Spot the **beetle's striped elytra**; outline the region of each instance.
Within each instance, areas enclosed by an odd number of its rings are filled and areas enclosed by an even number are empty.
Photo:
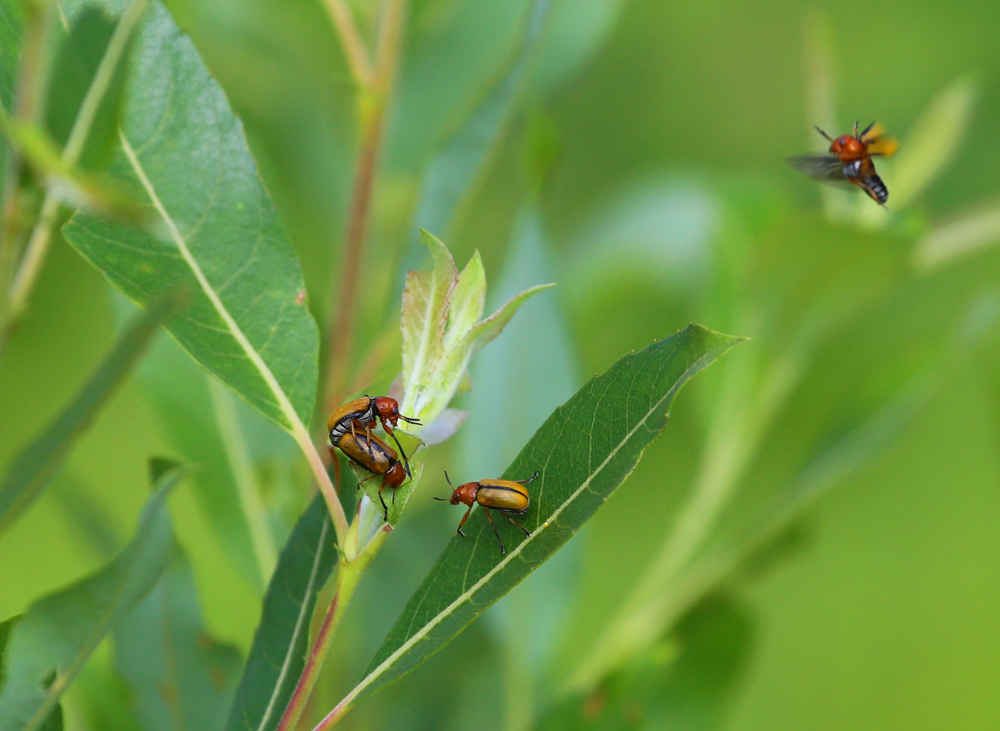
[[[372,476],[362,482],[382,474],[383,479],[378,493],[384,512],[384,519],[388,521],[388,509],[381,492],[386,486],[397,488],[406,480],[407,474],[395,451],[378,437],[371,435],[366,440],[348,432],[339,438],[337,446],[350,460],[372,473]],[[393,495],[393,503],[395,498],[395,489]]]

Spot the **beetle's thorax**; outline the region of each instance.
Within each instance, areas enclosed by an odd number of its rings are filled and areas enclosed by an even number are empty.
[[[476,502],[476,494],[479,488],[479,482],[468,482],[457,487],[453,492],[450,501],[451,505],[456,505],[460,503],[471,506]]]
[[[832,142],[830,148],[830,152],[837,155],[842,158],[852,158],[862,156],[866,153],[867,148],[864,142],[850,135],[843,135]]]

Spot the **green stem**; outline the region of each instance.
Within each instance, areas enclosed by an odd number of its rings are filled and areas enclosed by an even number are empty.
[[[18,246],[21,236],[21,180],[23,161],[18,149],[11,143],[3,171],[2,196],[0,203],[0,356],[8,328],[9,319],[8,294],[19,253]],[[19,70],[16,94],[12,108],[13,117],[20,120],[34,121],[39,118],[40,101],[45,87],[44,58],[44,48],[49,15],[38,3],[25,2],[26,20],[21,65]],[[9,127],[6,113],[0,105],[4,131]]]
[[[341,39],[346,57],[356,82],[361,89],[367,88],[371,83],[373,73],[369,55],[366,45],[359,32],[350,9],[344,0],[326,0],[324,4],[333,22],[334,27]]]
[[[342,561],[338,568],[336,589],[321,626],[310,650],[305,666],[282,717],[276,731],[294,731],[319,676],[337,630],[356,588],[372,559],[381,547],[385,539],[392,530],[391,526],[385,525],[359,555],[354,560],[347,562]]]
[[[61,158],[62,165],[74,167],[79,160],[99,109],[133,33],[149,4],[149,0],[133,0],[126,9],[114,32],[77,115]],[[52,231],[60,208],[60,200],[50,185],[43,201],[41,211],[11,286],[8,302],[7,323],[16,321],[23,313],[27,300],[39,274],[50,244]]]

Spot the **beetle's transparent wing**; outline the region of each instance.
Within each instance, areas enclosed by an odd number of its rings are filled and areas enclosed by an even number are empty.
[[[803,156],[786,158],[786,162],[794,169],[819,182],[839,186],[850,186],[849,182],[845,176],[843,163],[835,156]]]

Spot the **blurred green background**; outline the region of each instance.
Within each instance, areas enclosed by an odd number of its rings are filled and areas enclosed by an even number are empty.
[[[743,556],[750,535],[822,467],[831,493],[758,541],[757,561],[738,561],[712,594],[740,619],[733,643],[699,645],[681,630],[654,640],[627,667],[673,666],[654,694],[670,707],[637,702],[620,726],[598,720],[593,727],[761,729],[1000,729],[1000,422],[1000,274],[1000,226],[974,225],[1000,208],[1000,3],[885,2],[874,6],[767,1],[560,0],[553,4],[524,92],[482,175],[449,222],[421,216],[421,194],[428,168],[516,59],[530,5],[522,0],[413,0],[379,175],[363,285],[373,294],[361,317],[362,351],[394,328],[405,267],[425,265],[414,230],[432,224],[462,265],[476,248],[484,255],[492,308],[526,285],[555,280],[472,365],[473,390],[460,398],[472,416],[456,438],[430,452],[423,484],[400,527],[365,579],[336,644],[312,711],[330,708],[357,680],[404,604],[451,535],[461,515],[429,499],[446,494],[441,469],[463,480],[498,474],[549,413],[596,371],[691,322],[754,338],[683,391],[665,431],[618,493],[559,555],[418,670],[352,711],[343,728],[561,728],[557,711],[567,682],[677,527],[699,485],[723,485],[723,497],[669,586],[700,575],[702,556]],[[316,319],[327,320],[357,146],[354,90],[322,4],[300,0],[175,0],[168,4],[241,115],[267,185],[298,249]],[[148,454],[186,455],[164,412],[164,391],[157,395],[155,350],[85,435],[43,499],[0,540],[0,619],[96,567],[128,539],[144,497]],[[69,400],[114,340],[118,309],[103,278],[60,241],[51,254],[26,319],[11,339],[0,375],[0,463],[4,463]],[[259,616],[260,582],[238,565],[189,484],[171,500],[177,531],[193,564],[209,631],[246,652]],[[904,145],[894,165],[879,166],[891,194],[887,213],[858,193],[835,199],[786,167],[782,158],[816,150],[815,123],[844,134],[855,119],[881,121]],[[280,436],[242,408],[278,546],[305,500],[306,471]],[[131,727],[109,653],[101,652],[65,701],[77,728]],[[963,219],[973,227],[931,267],[917,254]],[[880,430],[879,414],[913,392],[913,409]],[[392,354],[369,388],[386,390],[398,367]],[[372,26],[376,3],[351,3],[363,27]],[[614,704],[615,680],[589,701]],[[893,191],[914,191],[897,209]],[[729,477],[704,476],[721,463]]]

